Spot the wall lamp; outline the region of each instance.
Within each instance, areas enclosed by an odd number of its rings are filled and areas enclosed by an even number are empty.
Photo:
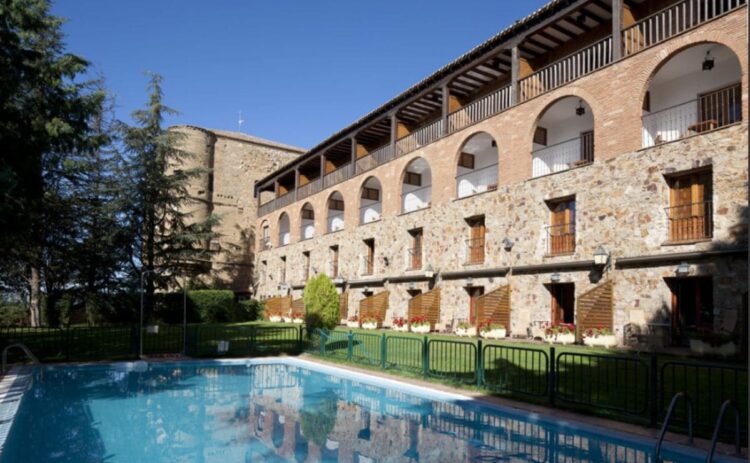
[[[690,273],[690,265],[686,262],[682,261],[678,266],[676,270],[676,272],[677,276],[684,277],[689,275]]]
[[[550,276],[550,281],[553,283],[559,283],[561,280],[561,276],[557,271]]]

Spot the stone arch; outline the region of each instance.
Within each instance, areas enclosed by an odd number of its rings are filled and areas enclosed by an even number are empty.
[[[305,202],[300,209],[300,240],[304,240],[312,238],[315,236],[315,214],[313,205],[309,202]]]
[[[432,171],[429,163],[424,157],[415,157],[408,162],[401,172],[401,213],[411,212],[431,206],[432,194]]]
[[[478,131],[465,138],[454,156],[454,164],[456,171],[456,197],[461,198],[475,194],[496,189],[498,182],[499,152],[497,142],[491,134],[485,131]]]
[[[291,239],[290,220],[289,216],[287,212],[283,212],[279,215],[278,222],[278,247],[284,246],[290,244]]]
[[[534,124],[531,135],[532,177],[537,177],[554,173],[589,164],[594,161],[594,140],[595,116],[593,107],[581,95],[573,94],[558,97],[548,103],[538,115]]]
[[[344,221],[345,206],[344,197],[340,191],[336,190],[336,191],[331,192],[326,201],[326,211],[327,225],[326,229],[327,233],[345,229],[345,219]]]
[[[382,183],[377,176],[371,175],[366,178],[361,184],[359,190],[359,208],[358,213],[359,219],[359,223],[363,224],[375,221],[380,219],[382,215],[383,193]]]

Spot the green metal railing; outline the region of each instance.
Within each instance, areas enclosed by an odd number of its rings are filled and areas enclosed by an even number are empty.
[[[493,393],[555,406],[603,413],[615,418],[628,417],[630,421],[657,426],[663,414],[665,403],[676,391],[686,391],[689,395],[706,399],[697,408],[698,421],[708,430],[713,425],[722,402],[730,398],[739,404],[745,419],[747,415],[747,369],[737,366],[696,362],[677,362],[656,354],[638,355],[609,355],[592,353],[556,352],[555,347],[533,348],[503,344],[453,340],[424,337],[375,334],[336,330],[318,330],[319,344],[313,344],[310,353],[340,360],[437,379],[476,385]],[[439,425],[458,433],[460,427],[454,417],[452,422]]]

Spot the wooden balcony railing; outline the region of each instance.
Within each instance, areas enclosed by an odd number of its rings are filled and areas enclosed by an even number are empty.
[[[321,178],[316,178],[308,183],[299,187],[297,190],[297,200],[303,199],[323,190],[323,183]]]
[[[393,159],[394,150],[392,145],[388,144],[373,151],[367,155],[356,160],[355,171],[355,175],[368,171]]]
[[[575,222],[572,222],[564,224],[554,225],[547,226],[548,242],[548,255],[552,256],[564,254],[572,254],[575,250]]]
[[[742,111],[741,90],[740,83],[732,86],[703,95],[699,98],[642,116],[643,132],[643,147],[651,147],[662,143],[669,142],[725,126],[742,120]]]
[[[519,81],[520,101],[528,100],[590,73],[612,62],[612,37],[609,36],[587,47],[544,67]]]
[[[669,242],[678,242],[702,240],[711,238],[713,230],[712,213],[712,200],[688,204],[669,207],[665,209],[668,218],[669,226]]]
[[[443,136],[442,130],[443,124],[442,118],[426,126],[416,130],[408,135],[400,139],[396,143],[396,157],[404,155],[430,143]]]
[[[374,261],[371,257],[367,256],[362,256],[362,276],[370,276],[374,274]]]
[[[466,264],[479,264],[484,263],[485,255],[485,242],[484,238],[471,238],[466,240],[465,239],[466,247]]]
[[[685,0],[667,7],[640,20],[622,31],[622,37],[624,48],[624,54],[627,56],[659,43],[710,20],[734,10],[744,5],[747,0]]]
[[[451,133],[462,129],[499,113],[512,106],[512,88],[510,84],[500,89],[471,103],[448,115],[448,128]]]

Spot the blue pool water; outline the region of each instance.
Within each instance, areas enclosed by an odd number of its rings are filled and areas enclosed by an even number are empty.
[[[0,458],[0,463],[97,462],[199,462],[204,463],[263,462],[490,462],[501,461],[650,462],[653,443],[491,406],[479,402],[293,359],[267,361],[193,362],[146,364],[142,362],[80,367],[48,367],[34,372],[30,388],[25,392]],[[704,461],[698,454],[676,453],[675,447],[665,451],[666,461]]]

